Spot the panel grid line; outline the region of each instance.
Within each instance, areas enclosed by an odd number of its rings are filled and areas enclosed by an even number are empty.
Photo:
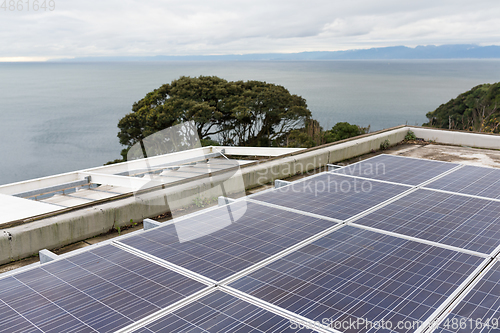
[[[479,252],[492,256],[498,245],[497,239],[500,235],[500,217],[498,213],[500,209],[499,203],[488,200],[466,197],[423,189],[419,189],[409,195],[402,197],[385,207],[355,221],[357,225],[362,225],[426,240],[472,251]]]
[[[493,198],[482,196],[474,195],[465,193],[455,192],[439,189],[423,186],[422,189],[443,193],[456,195],[466,197],[479,199],[491,201],[496,202],[500,202],[500,199]]]
[[[312,243],[317,240],[342,228],[345,225],[338,225],[330,228],[321,233],[315,235],[294,246],[287,249],[271,257],[256,264],[225,279],[218,282],[218,285],[224,286],[229,284],[233,282],[241,277],[249,274],[261,268],[266,266],[271,263],[284,257],[289,254],[294,252]]]
[[[152,314],[121,329],[114,333],[126,333],[133,332],[140,328],[145,326],[177,310],[182,308],[187,305],[192,303],[213,292],[218,288],[214,285],[215,286],[209,286],[202,290],[201,290],[194,294],[183,299],[178,301],[170,306],[153,313]]]
[[[232,306],[226,307],[224,308],[224,312],[218,309],[212,308],[211,309],[220,315],[224,315],[232,319],[237,322],[236,326],[230,328],[233,330],[240,329],[240,327],[251,328],[252,328],[251,326],[243,322],[239,322],[238,318],[232,314],[227,314],[232,308],[236,308],[235,307],[234,303]],[[261,318],[260,317],[258,312],[254,312],[256,313],[250,313],[250,317],[244,318],[247,320],[251,320],[252,318],[257,319]],[[198,328],[203,329],[201,326],[193,323],[194,319],[191,323],[191,324]],[[268,322],[271,319],[266,319],[268,320],[258,322],[262,325]],[[260,332],[265,333],[263,330],[257,328],[253,328],[259,331]],[[268,310],[261,307],[258,308],[261,309]],[[177,316],[177,318],[182,319],[181,317]],[[206,318],[208,317],[209,319],[210,315],[210,313]],[[198,321],[199,317],[195,319]],[[216,323],[214,326],[217,325]],[[226,294],[228,293],[223,293]],[[237,299],[240,300],[242,299]]]
[[[370,178],[359,176],[352,175],[340,173],[337,171],[342,169],[335,169],[337,170],[327,171],[325,172],[332,175],[341,175],[345,177],[348,177],[358,179],[383,183],[408,187],[414,187],[414,185],[404,184],[405,183],[394,182],[386,180]]]
[[[492,270],[497,260],[490,259],[485,261],[482,265],[478,267],[474,273],[470,275],[469,279],[462,284],[453,295],[449,297],[448,301],[444,303],[440,311],[436,311],[435,315],[422,325],[422,330],[415,332],[416,333],[424,332],[429,333],[434,332],[444,320],[472,291],[482,280],[482,277]]]
[[[140,332],[153,332],[146,327],[152,325],[156,322],[161,322],[161,319],[169,315],[172,315],[183,321],[183,318],[174,313],[179,310],[188,311],[192,316],[193,312],[189,308],[200,301],[207,296],[211,296],[218,291],[224,295],[228,295],[238,301],[243,302],[260,309],[298,324],[306,325],[310,327],[316,327],[315,332],[328,333],[342,333],[330,328],[317,326],[317,323],[312,322],[306,318],[290,312],[244,293],[242,293],[235,289],[228,287],[217,286],[196,296],[191,298],[188,302],[180,303],[158,312],[145,319],[140,322],[132,324],[114,333],[126,333],[135,332],[140,329],[145,328]],[[233,319],[237,324],[231,328],[231,331],[241,327],[252,327],[231,314],[234,305],[224,306],[224,311],[213,308],[210,309],[215,312]],[[259,312],[245,312],[245,321],[257,321],[259,326],[264,326],[268,319],[262,321],[259,316]],[[198,316],[187,323],[204,331],[206,330],[194,322],[210,319],[210,315],[205,318]],[[284,328],[283,324],[289,329],[290,322],[284,322],[278,328]],[[257,328],[253,328],[263,333],[268,332]],[[243,311],[235,308],[236,313]]]
[[[237,202],[230,205],[232,211],[238,211],[238,205],[248,205],[248,215],[242,215],[238,221],[228,224],[224,224],[224,215],[215,212],[211,215],[165,227],[161,226],[145,233],[140,237],[131,237],[119,242],[128,246],[130,251],[140,250],[145,254],[161,259],[211,279],[211,283],[222,280],[273,255],[299,243],[340,223],[312,217],[304,219],[302,215],[250,202]],[[223,228],[210,230],[210,225],[216,225],[222,223]],[[184,240],[182,235],[186,232],[194,237]],[[153,235],[147,239],[146,234]],[[206,233],[202,229],[209,229]]]
[[[25,320],[29,323],[34,327],[43,332],[43,330],[41,329],[35,324],[27,318],[22,314],[15,309],[11,307],[8,303],[4,302],[1,298],[0,301],[1,302],[6,306],[16,313]]]
[[[89,297],[98,303],[103,305],[108,308],[114,312],[118,312],[116,310],[92,296],[75,286],[62,279],[50,272],[45,271],[59,280],[75,289],[88,297]],[[138,275],[151,282],[160,286],[162,285],[156,282],[152,280],[145,276],[120,265],[118,265],[122,268],[128,271]],[[160,309],[160,307],[139,295],[137,295],[130,291],[127,292],[144,301]],[[103,279],[103,278],[91,271],[77,264],[74,264],[92,275],[97,277]],[[108,283],[109,283],[118,288],[124,290],[120,286],[113,282],[108,279],[104,279]],[[128,319],[132,322],[134,322],[134,320],[123,313],[119,313]],[[106,258],[94,253],[92,254],[102,259],[107,261]]]
[[[459,164],[454,168],[450,170],[444,172],[440,174],[435,177],[423,182],[416,186],[421,187],[422,187],[427,185],[433,182],[446,176],[455,172],[465,166],[463,164]]]
[[[32,288],[32,287],[27,285],[23,282],[18,279],[14,276],[13,278],[36,294],[45,299],[50,303],[55,305],[65,313],[69,315],[89,328],[97,332],[97,331],[85,322],[82,321],[78,318],[57,304],[52,302],[52,301]],[[76,288],[75,288],[83,294],[85,294],[84,292]],[[67,284],[66,282],[56,277],[56,278],[60,280],[64,283]],[[52,275],[54,275],[49,272],[46,272]],[[88,295],[86,295],[92,298],[94,298]],[[114,310],[110,308],[110,309],[114,311]],[[99,303],[103,304],[100,302],[99,302]]]
[[[304,211],[291,208],[284,206],[279,205],[266,202],[253,199],[248,199],[248,198],[244,201],[250,202],[261,205],[279,209],[303,215],[321,219],[338,223],[344,223],[344,221],[339,219],[331,218],[327,216],[311,213]]]
[[[408,185],[417,186],[437,177],[461,165],[458,164],[424,159],[407,158],[403,156],[382,154],[367,160],[363,160],[353,164],[348,165],[344,167],[330,172],[344,175],[357,176],[377,180],[383,180],[398,183],[403,183]]]
[[[303,324],[307,327],[313,327],[315,332],[328,333],[343,333],[339,331],[324,325],[318,325],[318,323],[295,313],[287,310],[268,302],[261,299],[253,296],[247,293],[242,292],[237,289],[230,286],[220,286],[219,288],[229,294],[233,295],[238,298],[242,299],[250,303],[268,310],[274,313],[296,322],[299,324]]]
[[[427,245],[421,246],[406,240],[360,230],[354,233],[344,229],[343,235],[338,232],[323,238],[269,266],[234,283],[230,286],[281,307],[283,305],[288,309],[301,310],[297,313],[311,320],[319,320],[321,315],[333,310],[337,311],[335,315],[329,316],[333,320],[339,320],[346,314],[351,315],[365,308],[366,313],[355,316],[375,321],[394,319],[396,315],[402,315],[409,320],[419,320],[423,318],[414,315],[414,310],[405,309],[415,301],[422,305],[418,311],[429,311],[438,307],[455,289],[462,280],[467,278],[477,262],[485,259],[470,257],[460,253]],[[364,317],[376,307],[381,310],[381,295],[387,293],[386,298],[390,299],[391,295],[399,297],[397,303],[391,300],[391,312],[383,311],[375,317]],[[340,297],[347,301],[341,309],[332,304],[339,304],[340,300],[333,301],[332,297]],[[420,299],[420,292],[428,293],[433,291],[433,298]],[[368,240],[377,241],[372,246],[366,245]],[[337,275],[337,272],[351,272],[347,275]],[[357,290],[363,290],[369,288],[356,297]],[[358,248],[364,248],[364,256],[360,254]],[[419,258],[423,259],[423,267],[419,267]],[[453,265],[466,259],[470,262]],[[431,270],[424,274],[424,267]],[[398,294],[392,294],[397,288]],[[329,267],[326,273],[323,268]]]
[[[169,269],[175,272],[207,285],[215,285],[218,283],[216,281],[204,276],[170,262],[149,254],[145,252],[118,241],[115,241],[112,245],[134,255]]]
[[[414,187],[407,185],[396,185],[370,180],[364,180],[361,182],[358,178],[342,175],[334,174],[326,172],[315,178],[306,182],[295,183],[264,193],[258,193],[249,200],[256,200],[260,202],[264,202],[292,209],[299,210],[340,220],[346,220],[364,212],[404,192],[412,189]]]
[[[466,165],[460,170],[448,176],[429,184],[428,187],[443,190],[451,191],[457,193],[463,193],[496,199],[500,199],[500,169],[481,166]]]
[[[491,255],[475,251],[465,249],[458,247],[452,246],[437,242],[425,240],[425,239],[409,236],[401,234],[367,226],[351,222],[346,224],[348,225],[357,228],[371,231],[399,238],[413,241],[442,248],[451,250],[484,258],[491,258]]]
[[[62,331],[66,332],[81,331],[85,327],[95,332],[115,330],[134,322],[145,315],[156,312],[175,299],[184,299],[200,289],[201,285],[188,284],[188,282],[196,282],[152,262],[123,251],[108,244],[107,247],[101,247],[95,252],[84,252],[79,256],[48,263],[32,273],[28,271],[12,276],[3,288],[2,303],[11,303],[39,323],[37,327],[43,332]],[[128,286],[121,287],[119,282],[125,279],[136,282]],[[30,298],[38,305],[25,306]],[[164,299],[149,299],[155,295],[168,297]],[[19,313],[16,309],[9,305],[11,309]],[[68,323],[66,316],[72,319]],[[33,299],[34,295],[40,299]],[[30,291],[28,294],[23,288]],[[142,273],[146,270],[147,275]]]
[[[416,188],[412,188],[408,190],[385,201],[362,212],[350,218],[345,220],[344,223],[347,224],[355,221],[388,205],[400,199],[409,195],[417,190]]]
[[[365,271],[377,266],[381,266],[385,268],[391,267],[387,265],[380,265],[377,261],[372,261],[369,265],[363,267],[363,271],[359,271],[356,275],[348,277],[350,279],[344,278],[341,279],[344,281],[341,285],[336,286],[339,288],[349,283],[350,281],[360,277],[365,274]],[[363,294],[364,297],[369,297],[377,291],[377,289],[381,288],[385,285],[387,285],[392,281],[388,280],[384,281],[382,276],[374,272],[374,276],[380,278],[380,283],[373,286],[373,289],[367,294]],[[377,257],[380,258],[386,255],[390,255],[398,251],[398,248],[394,247],[391,252],[384,253],[379,251],[374,251],[381,256]],[[354,307],[358,305],[355,298],[351,307],[340,311],[345,314],[349,314],[349,311]],[[408,268],[413,262],[409,262],[405,266],[401,266],[397,267],[402,271],[411,272],[405,268]],[[302,262],[304,266],[312,262],[316,259],[313,255],[309,259]],[[317,284],[313,281],[301,280],[304,282],[309,282],[313,285],[320,287],[322,286]],[[354,255],[352,257],[362,261],[365,258]],[[427,277],[421,274],[415,274],[421,279]],[[325,297],[317,299],[317,303],[322,301],[328,296],[323,296]],[[367,300],[367,304],[374,306],[378,305]],[[401,298],[409,300],[410,294]],[[340,265],[347,269],[350,267],[341,263]],[[413,261],[418,261],[418,257],[413,259]],[[424,253],[418,254],[423,258]],[[389,295],[395,295],[391,292],[389,292]],[[432,273],[437,275],[437,272]],[[416,291],[415,288],[412,293]],[[322,275],[318,276],[319,279]],[[405,281],[403,284],[407,284]],[[295,290],[289,290],[292,292]]]

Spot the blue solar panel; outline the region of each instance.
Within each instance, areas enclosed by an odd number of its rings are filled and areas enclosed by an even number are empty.
[[[427,185],[425,187],[436,189],[444,190],[452,192],[461,193],[485,197],[489,198],[500,199],[500,169],[495,169],[472,166],[465,166]]]
[[[112,246],[108,245],[58,261],[0,280],[0,332],[13,332],[113,332],[190,295],[206,287],[202,284]]]
[[[410,189],[408,186],[404,186],[331,174],[323,174],[318,176],[267,192],[253,196],[252,199],[300,210],[341,220],[345,220]]]
[[[493,201],[421,189],[406,196],[356,221],[354,223],[440,243],[489,254],[500,245],[500,202]]]
[[[304,247],[234,282],[229,286],[315,321],[325,322],[334,328],[345,323],[362,319],[372,323],[381,321],[390,322],[393,328],[397,327],[399,321],[413,323],[426,320],[485,259],[470,255],[376,233],[347,226]],[[348,332],[381,332],[371,327],[359,326]],[[415,329],[393,329],[384,332],[413,332]]]
[[[198,332],[223,333],[236,332],[241,333],[245,332],[258,333],[283,333],[312,332],[309,330],[300,330],[293,327],[289,320],[220,291],[215,292],[168,315],[135,332],[138,333],[157,333]]]
[[[350,165],[336,171],[336,173],[387,181],[404,184],[413,185],[418,185],[435,177],[458,166],[458,164],[445,162],[403,157],[391,155],[378,155],[373,158]]]
[[[500,332],[500,263],[496,263],[481,279],[478,283],[451,312],[434,332],[439,333],[473,333]]]
[[[237,202],[176,223],[156,228],[148,232],[122,240],[121,242],[135,248],[215,280],[222,280],[293,245],[333,226],[338,223],[310,217],[282,210],[253,203]],[[240,218],[232,220],[228,215],[228,209],[232,215]]]

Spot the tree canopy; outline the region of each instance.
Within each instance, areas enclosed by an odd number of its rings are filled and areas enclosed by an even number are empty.
[[[207,141],[216,142],[222,145],[257,146],[269,146],[276,145],[279,140],[293,129],[303,127],[307,119],[311,118],[311,113],[302,97],[292,94],[283,86],[257,81],[229,81],[213,76],[201,76],[196,78],[182,77],[160,87],[149,93],[141,100],[133,104],[132,111],[120,120],[118,126],[120,130],[118,136],[121,144],[129,148],[139,141],[160,130],[188,121],[194,121],[200,139]],[[126,148],[121,156],[126,155]]]
[[[451,100],[445,104],[440,105],[437,109],[426,114],[429,122],[424,124],[424,126],[452,129],[467,130],[481,132],[500,133],[500,83],[479,85]]]
[[[124,116],[118,123],[120,143],[126,147],[121,153],[123,160],[127,160],[127,152],[138,142],[144,151],[144,140],[151,140],[153,134],[179,124],[192,123],[203,145],[266,146],[310,147],[343,139],[369,132],[369,127],[364,128],[346,123],[338,123],[330,130],[324,131],[316,120],[311,118],[311,113],[307,106],[305,99],[300,96],[292,94],[282,86],[259,81],[229,81],[213,76],[201,76],[199,77],[181,77],[150,92],[142,99],[133,104],[131,113]],[[110,163],[120,162],[116,160]]]

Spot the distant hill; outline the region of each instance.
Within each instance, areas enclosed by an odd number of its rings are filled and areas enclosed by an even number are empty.
[[[493,59],[495,58],[500,59],[500,46],[454,45],[446,45],[438,46],[430,45],[428,46],[418,46],[414,48],[403,46],[399,46],[365,49],[359,49],[343,51],[318,51],[312,52],[290,53],[245,54],[243,55],[203,55],[181,56],[168,56],[162,55],[143,57],[121,56],[115,57],[81,57],[70,59],[58,60],[66,62],[85,62],[130,61],[276,61],[327,60],[371,60],[394,59]]]

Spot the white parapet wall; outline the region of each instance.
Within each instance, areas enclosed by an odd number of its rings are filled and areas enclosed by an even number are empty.
[[[242,168],[243,177],[247,188],[251,188],[272,182],[277,179],[281,179],[312,170],[334,163],[365,154],[374,151],[379,150],[381,143],[388,139],[392,146],[402,141],[408,132],[408,127],[403,126],[383,132],[366,135],[356,139],[346,140],[336,143],[313,148],[283,157],[278,158],[255,165],[250,165],[246,167]]]
[[[500,135],[486,134],[482,134],[469,132],[445,130],[417,127],[410,127],[409,129],[414,132],[417,137],[424,139],[427,141],[434,141],[437,143],[471,147],[493,149],[500,149]]]
[[[199,179],[184,184],[153,191],[139,197],[129,195],[119,199],[92,205],[53,216],[42,218],[0,230],[0,264],[30,256],[42,249],[54,249],[86,239],[135,222],[139,222],[146,218],[157,216],[169,210],[174,210],[193,204],[193,198],[201,192],[208,197],[216,198],[221,195],[217,190],[211,188],[205,181]],[[258,155],[273,156],[269,159],[241,165],[240,173],[246,189],[257,187],[274,181],[305,172],[380,149],[380,144],[387,140],[393,145],[403,140],[408,131],[408,127],[400,126],[396,128],[369,134],[363,136],[309,149],[279,149],[266,148],[265,152],[258,152],[259,148],[244,147],[238,148],[222,147],[213,147],[200,149],[206,154],[218,149],[225,148],[227,154],[240,155]],[[88,175],[99,177],[95,173],[104,169],[113,180],[121,181],[122,177],[112,175],[113,172],[119,171],[123,168],[123,164],[79,171],[61,176],[48,177],[42,180],[43,185],[52,185],[56,183],[54,179],[61,177],[66,181],[83,178]],[[20,190],[36,188],[28,182],[3,186],[4,193],[15,193]],[[240,184],[228,182],[225,191],[230,195]],[[155,159],[168,159],[165,157],[155,157]],[[192,154],[184,151],[183,155]],[[212,181],[218,177],[211,177]]]

